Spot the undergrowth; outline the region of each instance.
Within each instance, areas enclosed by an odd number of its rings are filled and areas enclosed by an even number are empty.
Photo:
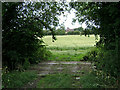
[[[97,47],[90,51],[91,52],[85,53],[87,54],[83,57],[83,61],[89,61],[93,63],[95,68],[97,71],[101,71],[105,73],[104,75],[102,72],[102,77],[106,78],[108,76],[115,77],[113,78],[117,81],[113,83],[117,86],[115,87],[120,87],[120,77],[119,66],[120,66],[118,54],[119,52],[116,50],[106,50],[104,47],[100,46],[101,47]],[[109,84],[112,85],[111,82],[112,81],[114,80],[111,78],[110,77],[107,82],[104,81],[105,84],[111,83]]]
[[[36,72],[30,72],[26,71],[24,72],[15,71],[11,71],[13,72],[3,73],[2,78],[2,87],[5,88],[20,88],[29,82],[37,78],[37,76]]]
[[[92,71],[91,73],[85,75],[80,78],[80,83],[83,89],[84,88],[116,88],[116,84],[114,83],[116,83],[116,79],[114,77],[108,76],[104,73],[102,71],[98,71],[96,72]]]

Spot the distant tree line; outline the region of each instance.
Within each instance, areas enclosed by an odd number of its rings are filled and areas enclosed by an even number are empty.
[[[54,31],[55,33],[55,35],[85,35],[90,34],[88,35],[94,34],[93,30],[88,29],[84,29],[81,27],[73,29],[73,31],[70,31],[66,32],[65,28],[60,28]],[[52,35],[51,31],[49,30],[43,30],[44,35]]]

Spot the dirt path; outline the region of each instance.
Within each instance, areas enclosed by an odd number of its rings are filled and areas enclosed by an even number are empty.
[[[37,83],[40,79],[45,77],[45,75],[52,74],[61,73],[74,74],[72,75],[76,74],[80,74],[82,75],[89,72],[92,68],[92,67],[91,63],[87,62],[73,61],[46,61],[42,62],[36,65],[31,67],[30,70],[31,71],[37,71],[38,77],[37,79],[33,81],[28,83],[28,84],[23,87],[24,88],[36,88]],[[78,79],[80,78],[76,76],[76,79]]]

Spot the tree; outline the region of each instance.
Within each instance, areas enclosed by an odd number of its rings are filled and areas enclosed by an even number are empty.
[[[54,40],[55,38],[54,34],[55,34],[54,30],[56,26],[57,26],[59,21],[58,21],[57,17],[63,10],[62,3],[50,2],[41,2],[36,3],[30,2],[20,3],[16,2],[16,3],[9,2],[5,2],[3,3],[2,4],[3,8],[2,9],[2,24],[3,29],[2,33],[3,33],[2,39],[3,43],[2,41],[3,50],[2,48],[3,62],[3,66],[7,66],[9,70],[11,70],[16,69],[19,64],[22,65],[24,64],[25,60],[29,60],[30,63],[36,63],[45,58],[44,56],[47,56],[45,52],[45,46],[42,45],[43,41],[41,41],[43,40],[38,38],[42,38],[44,34],[43,33],[43,28],[45,28],[51,30],[53,37]],[[64,7],[64,4],[63,5]],[[55,27],[52,27],[53,26]]]
[[[106,45],[111,42],[115,41],[115,35],[117,35],[118,36],[120,32],[119,31],[119,24],[117,23],[120,23],[119,20],[120,19],[119,14],[120,13],[119,9],[119,5],[120,3],[109,3],[109,2],[107,3],[103,2],[105,3],[98,2],[100,3],[93,3],[95,2],[88,3],[77,2],[73,3],[70,3],[70,6],[79,12],[76,12],[76,15],[79,22],[87,22],[85,23],[89,26],[88,27],[92,29],[95,33],[100,35],[101,40],[103,40]],[[91,24],[88,22],[92,22],[92,24]],[[114,41],[113,39],[114,37]]]
[[[81,27],[77,28],[75,28],[74,31],[77,31],[75,30],[79,31],[83,31],[83,28]]]
[[[118,56],[120,53],[120,35],[120,28],[119,30],[120,22],[120,2],[113,2],[115,3],[107,2],[97,2],[99,3],[91,2],[90,3],[84,2],[74,2],[76,3],[71,2],[70,5],[73,8],[77,11],[76,14],[76,16],[79,22],[86,22],[87,26],[92,29],[95,35],[100,35],[100,41],[96,44],[99,45],[101,44],[103,47],[104,51],[102,55],[104,56],[102,57],[98,60],[100,68],[107,73],[109,73],[113,76],[116,77],[120,77],[120,69],[119,71],[120,65],[120,56]],[[91,22],[92,22],[92,24],[88,23]]]

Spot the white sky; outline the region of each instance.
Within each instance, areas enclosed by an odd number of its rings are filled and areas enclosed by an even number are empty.
[[[64,15],[59,16],[60,20],[59,21],[61,25],[63,23],[66,29],[68,27],[71,29],[77,28],[82,26],[81,25],[78,21],[76,23],[72,24],[72,19],[75,18],[75,10],[73,8],[70,12],[70,14],[66,12],[64,14],[66,15],[67,13],[67,17],[62,16]],[[82,25],[83,28],[86,28],[86,24],[84,22]]]

